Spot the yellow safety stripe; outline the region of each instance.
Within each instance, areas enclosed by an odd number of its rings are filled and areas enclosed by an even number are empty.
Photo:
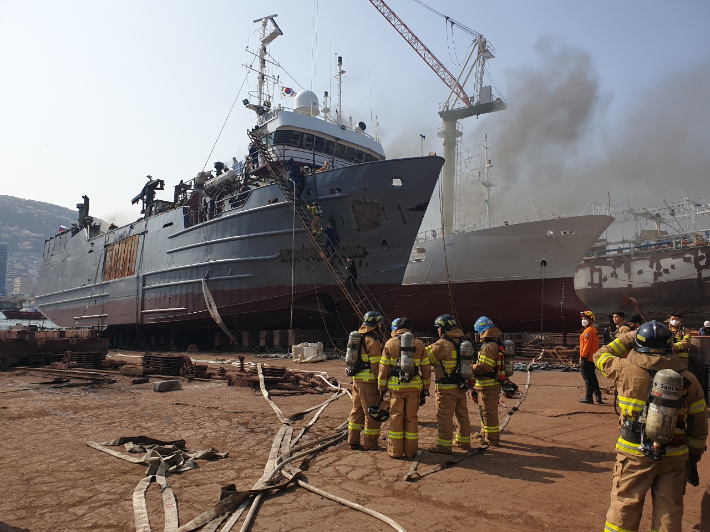
[[[414,359],[415,366],[419,366],[419,367],[423,365],[428,365],[429,363],[429,359],[428,357],[424,359]]]
[[[481,379],[477,377],[476,377],[475,381],[475,385],[477,386],[484,387],[490,387],[499,384],[499,382],[495,379],[489,378]]]
[[[436,386],[436,390],[444,390],[455,389],[459,388],[457,384],[439,384],[437,381]]]
[[[469,437],[471,436],[463,436],[459,434],[457,434],[455,438],[456,443],[457,442],[464,443],[470,443],[471,438]]]
[[[604,371],[604,365],[606,362],[615,357],[610,353],[603,353],[598,359],[596,365],[597,369],[599,369],[606,378],[606,375]]]
[[[704,439],[699,439],[691,437],[687,435],[686,436],[687,445],[692,448],[699,449],[704,449],[706,445],[706,440]]]
[[[500,432],[499,427],[500,426],[483,426],[484,432],[489,433],[496,433]]]
[[[404,438],[410,440],[414,440],[418,439],[418,432],[414,433],[406,432],[404,432]]]
[[[678,352],[677,355],[678,357],[683,358],[687,358],[689,357],[689,353],[687,352]]]
[[[607,521],[606,521],[604,529],[605,532],[638,532],[638,529],[634,530],[622,528],[622,527],[615,525]]]
[[[627,356],[629,351],[620,339],[617,338],[607,345],[613,352],[615,356],[623,358]]]
[[[387,366],[396,366],[397,360],[399,359],[386,358],[388,357],[382,356],[380,360],[380,364]]]
[[[350,422],[348,425],[348,430],[352,430],[359,431],[363,429],[364,425]]]
[[[678,456],[686,454],[690,453],[689,452],[687,445],[682,445],[682,446],[675,448],[666,448],[666,452],[665,456]]]
[[[379,379],[378,377],[378,386],[385,386],[388,384],[388,380],[386,379]]]
[[[394,432],[390,430],[388,433],[388,438],[393,439],[403,439],[404,433],[403,431],[399,432]]]
[[[623,396],[618,396],[619,403],[622,414],[622,416],[629,418],[637,418],[645,406],[645,401]]]
[[[437,445],[440,446],[447,447],[451,447],[452,445],[452,440],[448,440],[439,438],[438,440],[437,438]]]
[[[422,382],[419,376],[414,377],[409,383],[404,383],[399,381],[398,377],[392,376],[386,384],[389,389],[394,391],[409,390],[421,390],[423,387]]]
[[[638,449],[639,445],[638,443],[634,443],[623,439],[623,438],[619,437],[616,444],[616,449],[620,451],[639,456],[643,456],[643,453]]]
[[[479,355],[478,362],[481,363],[487,364],[491,366],[496,366],[496,361],[483,355]]]
[[[436,359],[434,353],[433,354],[433,349],[431,345],[427,346],[426,345],[425,352],[426,352],[428,357],[431,364],[435,364],[436,363]]]
[[[369,361],[372,365],[374,363],[379,364],[381,360],[381,356],[368,356]]]
[[[370,369],[366,369],[353,376],[353,381],[362,382],[373,382],[377,380],[377,377],[373,374]]]
[[[450,373],[450,370],[452,370],[456,367],[457,363],[454,359],[454,361],[449,361],[446,360],[442,361],[442,364],[447,373]]]
[[[378,427],[377,429],[371,428],[365,428],[364,430],[364,434],[367,435],[379,435],[381,431],[380,430]]]

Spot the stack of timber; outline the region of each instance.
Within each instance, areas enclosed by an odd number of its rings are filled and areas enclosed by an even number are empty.
[[[108,352],[109,339],[105,338],[99,338],[97,330],[93,329],[70,330],[32,331],[22,328],[6,330],[0,330],[0,363],[4,366],[23,364],[49,363],[55,355],[65,355],[70,352],[76,362],[80,357],[84,363],[82,354],[92,354],[91,363],[100,364]]]

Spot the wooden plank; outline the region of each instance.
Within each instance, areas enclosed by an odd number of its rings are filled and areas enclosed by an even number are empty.
[[[113,252],[113,245],[106,246],[104,265],[104,270],[103,281],[107,281],[110,280],[110,274],[111,264]]]
[[[136,255],[138,246],[138,242],[139,236],[135,235],[130,237],[131,243],[131,251],[129,260],[129,264],[128,275],[131,276],[135,275],[136,259]]]

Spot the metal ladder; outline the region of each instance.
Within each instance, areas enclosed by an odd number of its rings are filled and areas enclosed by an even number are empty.
[[[296,197],[296,184],[285,176],[283,170],[278,168],[273,158],[272,152],[263,143],[260,131],[252,130],[247,133],[254,148],[258,151],[263,165],[268,172],[269,176],[279,187],[289,204],[293,209],[311,243],[352,307],[358,319],[362,319],[365,313],[372,310],[378,310],[389,324],[389,321],[372,294],[364,283],[357,283],[358,289],[355,293],[347,285],[348,272],[345,268],[346,256],[339,244],[334,244],[335,251],[331,254],[326,251],[325,244],[327,238],[323,232],[318,235],[314,235],[311,230],[312,216],[304,199]],[[292,255],[291,260],[295,260]]]

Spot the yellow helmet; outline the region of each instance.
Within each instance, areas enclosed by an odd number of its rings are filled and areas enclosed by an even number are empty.
[[[595,316],[592,311],[587,310],[579,313],[581,318],[587,317],[590,321],[593,322],[595,321]]]

